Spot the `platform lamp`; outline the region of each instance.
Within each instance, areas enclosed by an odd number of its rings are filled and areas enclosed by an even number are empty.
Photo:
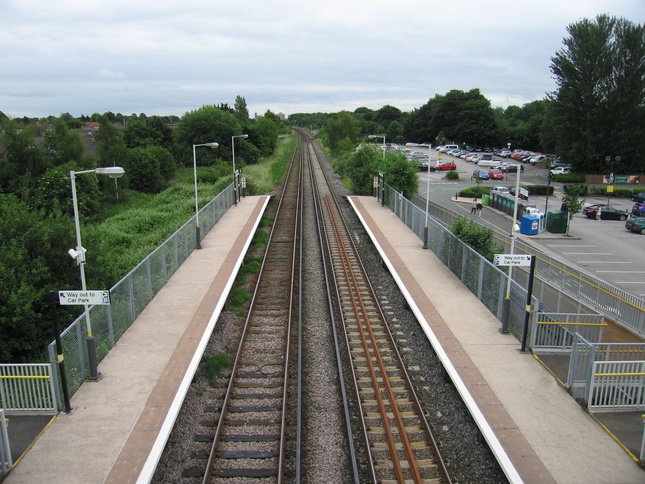
[[[220,145],[216,142],[209,142],[211,143],[193,144],[194,179],[195,210],[196,214],[196,248],[201,250],[201,242],[200,229],[199,216],[198,193],[197,189],[196,152],[196,147],[207,146],[212,148],[216,148]]]
[[[68,253],[76,262],[80,269],[81,283],[81,287],[83,291],[87,291],[85,272],[84,268],[86,261],[85,255],[86,249],[82,247],[80,229],[75,177],[79,174],[92,173],[99,175],[104,175],[113,178],[120,178],[125,172],[122,167],[109,167],[97,168],[92,170],[74,171],[70,171],[73,206],[76,238],[77,244],[75,249],[70,249]],[[97,363],[96,346],[92,331],[88,304],[84,305],[87,334],[86,343],[87,341],[88,358],[90,373],[89,380],[98,381],[101,375],[98,372]]]
[[[514,200],[514,206],[511,230],[511,235],[510,255],[514,254],[516,236],[516,232],[520,230],[520,228],[516,222],[518,210],[520,185],[520,169],[521,165],[517,164],[516,167],[516,182]],[[501,333],[505,334],[509,333],[508,326],[510,315],[510,297],[512,277],[512,272],[513,266],[509,266],[508,271],[509,269],[505,297],[502,307],[502,326],[500,330]]]
[[[232,163],[233,173],[234,195],[234,202],[236,206],[238,199],[237,182],[237,175],[235,165],[235,148],[234,150],[235,142],[235,138],[248,138],[248,134],[243,134],[239,135],[232,135]]]

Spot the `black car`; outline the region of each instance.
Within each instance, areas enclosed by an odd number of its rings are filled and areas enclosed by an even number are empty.
[[[582,213],[589,218],[596,218],[598,210],[600,210],[600,216],[601,220],[616,220],[625,221],[629,216],[628,212],[623,210],[617,209],[611,206],[603,204],[595,204],[585,207],[582,211]]]
[[[632,201],[637,202],[645,202],[645,192],[641,192],[641,193],[634,194],[632,197]]]

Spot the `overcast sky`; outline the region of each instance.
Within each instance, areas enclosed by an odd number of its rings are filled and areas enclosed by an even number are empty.
[[[207,104],[233,103],[238,94],[245,98],[251,115],[269,110],[280,113],[352,111],[361,106],[377,109],[389,103],[405,112],[421,106],[431,97],[456,89],[467,91],[476,87],[496,106],[519,105],[542,98],[556,88],[549,69],[551,57],[561,48],[568,24],[605,13],[643,24],[645,20],[644,0],[311,0],[251,0],[245,1],[187,0],[0,0],[0,111],[12,117],[104,113],[183,114]]]

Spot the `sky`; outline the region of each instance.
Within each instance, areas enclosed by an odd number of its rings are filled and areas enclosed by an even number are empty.
[[[363,106],[376,110],[387,104],[408,112],[423,105],[431,98],[454,89],[466,91],[477,88],[495,106],[521,105],[540,99],[557,88],[549,68],[567,33],[567,25],[605,13],[641,24],[645,22],[644,0],[409,0],[321,0],[313,1],[273,0],[224,1],[209,0],[0,0],[0,111],[11,117],[36,117],[106,113],[181,116],[204,105],[233,104],[237,95],[244,97],[251,116],[271,111],[283,114],[350,111]]]

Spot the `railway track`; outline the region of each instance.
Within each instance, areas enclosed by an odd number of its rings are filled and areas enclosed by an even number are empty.
[[[337,303],[351,365],[350,372],[359,405],[356,410],[360,417],[363,438],[366,445],[369,478],[374,482],[426,482],[447,483],[451,481],[400,354],[393,339],[383,311],[378,301],[349,232],[319,163],[313,145],[308,143],[310,167],[314,175],[317,198],[321,200],[319,212],[323,225],[331,268],[334,275]]]
[[[345,423],[344,437],[354,482],[380,482],[451,483],[450,479],[391,333],[317,156],[317,148],[306,132],[299,132],[299,146],[294,152],[247,317],[232,366],[220,376],[224,393],[211,408],[213,435],[198,435],[201,447],[191,455],[207,459],[204,468],[185,473],[184,478],[201,474],[202,483],[243,482],[247,479],[261,479],[253,482],[284,482],[286,473],[289,481],[299,482],[303,479],[300,462],[303,450],[302,417],[302,342],[302,274],[303,176],[308,174],[319,226],[320,244],[323,254],[329,311],[332,316],[339,383],[342,388]],[[291,355],[292,348],[298,351],[297,358]],[[287,429],[288,420],[297,428]]]

